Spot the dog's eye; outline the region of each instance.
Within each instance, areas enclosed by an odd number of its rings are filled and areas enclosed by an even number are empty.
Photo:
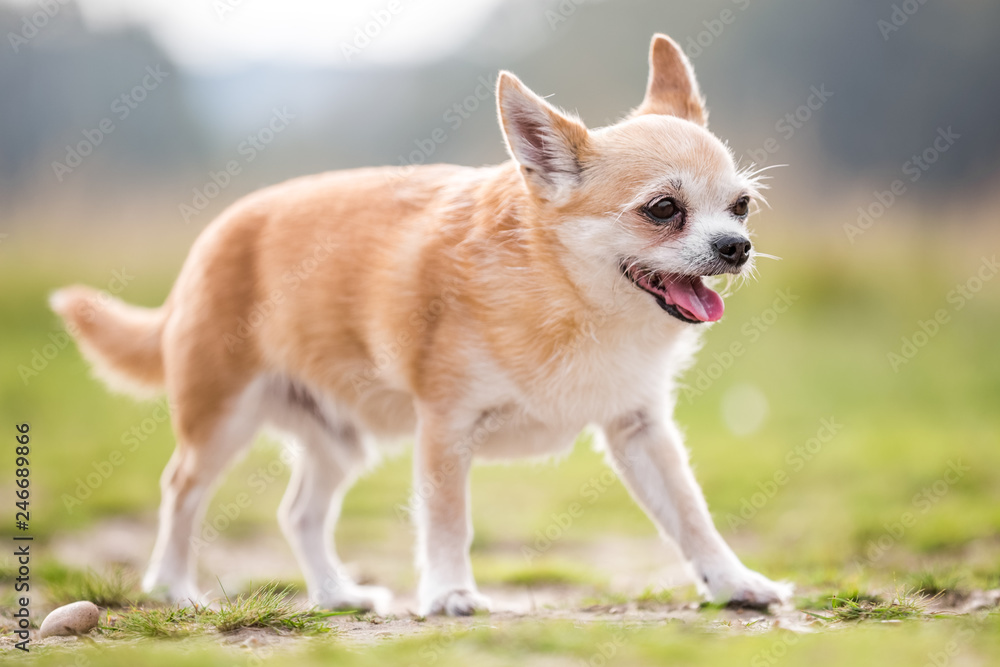
[[[675,200],[669,197],[664,197],[647,204],[644,210],[647,216],[651,218],[654,222],[661,223],[669,222],[682,217],[682,210]]]
[[[744,217],[748,214],[750,201],[749,196],[743,195],[733,205],[731,209],[732,213],[737,217]]]

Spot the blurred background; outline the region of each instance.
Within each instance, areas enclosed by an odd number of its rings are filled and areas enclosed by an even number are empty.
[[[989,2],[715,0],[691,3],[626,0],[422,0],[346,2],[237,0],[3,0],[0,8],[0,307],[0,413],[4,424],[30,422],[34,436],[32,529],[49,554],[53,581],[72,567],[143,566],[151,544],[160,472],[173,446],[163,407],[110,395],[94,379],[44,302],[51,288],[86,281],[134,303],[161,304],[193,238],[216,214],[243,194],[287,178],[329,169],[428,162],[494,163],[505,159],[492,88],[499,69],[514,70],[532,89],[596,127],[621,119],[643,96],[649,38],[658,31],[676,38],[692,59],[711,113],[710,126],[745,164],[773,165],[769,205],[753,221],[757,247],[784,259],[759,263],[760,277],[728,298],[726,320],[711,330],[676,409],[717,523],[751,565],[817,589],[913,580],[961,582],[969,587],[1000,586],[1000,400],[998,218],[992,199],[999,182],[1000,4]],[[668,549],[583,437],[565,462],[478,469],[475,483],[476,573],[487,586],[574,585],[629,591],[681,582]],[[264,442],[231,474],[210,507],[203,553],[203,583],[298,575],[272,517],[288,474],[275,445]],[[412,587],[408,454],[391,457],[349,494],[338,539],[362,577],[402,588]],[[586,510],[567,527],[559,517],[576,501]],[[6,498],[12,475],[2,474],[0,492]],[[253,502],[230,510],[241,492]]]

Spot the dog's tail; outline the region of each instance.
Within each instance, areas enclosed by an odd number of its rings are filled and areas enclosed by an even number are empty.
[[[164,387],[164,367],[162,349],[162,333],[170,311],[169,305],[154,309],[129,305],[105,292],[81,285],[75,285],[55,291],[50,297],[50,307],[65,321],[67,330],[76,340],[82,353],[92,365],[96,374],[113,389],[139,396],[148,396],[159,392]]]

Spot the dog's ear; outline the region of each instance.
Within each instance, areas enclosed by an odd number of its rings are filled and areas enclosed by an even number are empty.
[[[557,202],[579,183],[581,172],[580,159],[588,143],[588,131],[581,122],[560,112],[530,90],[513,74],[505,71],[500,73],[497,92],[500,121],[510,155],[519,164],[526,182],[536,195],[548,201]]]
[[[679,45],[666,35],[657,34],[653,37],[649,57],[650,69],[646,93],[643,101],[630,115],[656,114],[676,116],[707,127],[707,111],[697,83],[691,63]]]

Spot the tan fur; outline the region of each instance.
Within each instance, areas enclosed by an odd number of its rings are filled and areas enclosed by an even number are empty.
[[[65,321],[68,329],[78,341],[85,356],[94,366],[96,371],[110,386],[141,395],[163,389],[164,371],[162,348],[162,334],[164,325],[169,315],[169,307],[150,309],[128,305],[106,293],[84,286],[77,285],[59,291],[51,298],[51,306]]]
[[[54,295],[53,302],[94,364],[142,385],[163,385],[168,395],[179,445],[163,480],[162,527],[146,587],[166,586],[172,598],[193,597],[193,570],[183,542],[213,481],[259,426],[267,423],[296,437],[306,456],[283,503],[283,522],[305,568],[313,601],[330,606],[372,606],[377,595],[344,579],[332,546],[314,536],[331,527],[310,505],[335,503],[367,454],[367,433],[382,439],[417,434],[415,486],[430,485],[416,510],[421,518],[422,610],[462,614],[485,605],[471,579],[466,475],[471,456],[545,455],[567,445],[587,422],[605,426],[613,454],[633,446],[615,425],[632,415],[664,414],[655,467],[680,471],[677,503],[692,536],[672,533],[656,501],[650,515],[676,538],[695,544],[688,556],[721,572],[728,588],[709,588],[765,603],[779,598],[773,583],[748,579],[715,532],[669,421],[673,375],[686,364],[696,336],[692,327],[669,317],[621,276],[602,237],[656,260],[695,239],[699,227],[674,232],[651,224],[637,209],[651,194],[680,186],[704,208],[724,209],[737,192],[754,192],[722,144],[703,128],[706,116],[690,65],[673,41],[657,35],[651,50],[651,76],[646,98],[628,121],[594,131],[539,99],[512,75],[501,74],[498,93],[501,120],[514,161],[486,169],[439,165],[408,169],[360,169],[300,178],[258,192],[229,207],[197,240],[163,309],[149,311],[114,302],[87,319],[79,315],[95,295],[78,286]],[[630,482],[642,502],[644,479]]]

